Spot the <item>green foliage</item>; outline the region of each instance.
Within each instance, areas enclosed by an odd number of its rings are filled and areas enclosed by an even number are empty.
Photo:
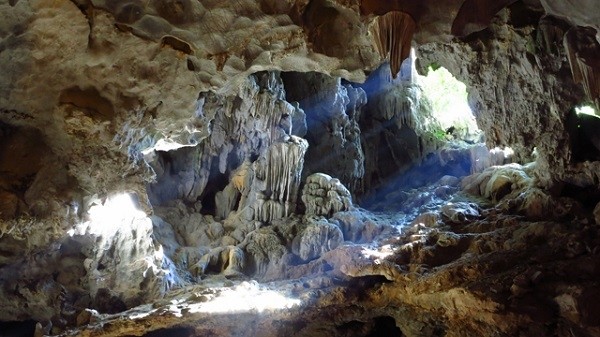
[[[446,132],[443,130],[436,130],[432,133],[435,138],[441,141],[445,141],[446,139]]]
[[[430,64],[428,68],[428,72],[434,70],[432,71],[437,71],[440,67],[441,69],[441,65],[436,62],[434,62]]]
[[[429,97],[432,103],[432,108],[435,113],[446,112],[454,110],[459,102],[467,102],[467,97],[466,86],[455,78],[452,75],[449,71],[444,68],[440,67],[435,71],[434,68],[430,67],[426,76],[420,78],[420,83],[423,88],[425,96]]]
[[[442,140],[446,139],[445,130],[451,127],[457,128],[463,135],[470,134],[478,130],[474,117],[468,104],[468,97],[465,85],[452,76],[448,70],[435,64],[428,68],[427,76],[419,76],[418,82],[423,90],[423,98],[426,99],[431,110],[431,118],[434,122],[429,129],[434,135],[438,139]]]

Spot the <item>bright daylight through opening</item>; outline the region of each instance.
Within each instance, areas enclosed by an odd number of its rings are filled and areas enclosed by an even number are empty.
[[[424,97],[429,100],[431,105],[432,117],[435,122],[439,123],[439,130],[435,133],[441,137],[447,134],[453,134],[457,138],[476,141],[481,133],[478,127],[474,116],[468,103],[468,95],[466,89],[466,85],[457,79],[445,68],[441,67],[435,68],[430,66],[425,76],[418,76],[417,82],[422,88]]]
[[[116,232],[119,228],[125,224],[131,224],[134,220],[146,217],[146,214],[137,208],[132,199],[131,195],[127,193],[121,193],[107,198],[103,204],[98,204],[91,207],[88,212],[90,219],[89,229],[91,234],[108,234]]]
[[[595,110],[593,106],[589,105],[581,105],[583,106],[576,107],[575,110],[578,115],[581,114],[595,115],[596,117],[598,114],[596,110]]]

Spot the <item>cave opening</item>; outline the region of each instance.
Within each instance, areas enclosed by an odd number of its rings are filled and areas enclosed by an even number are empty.
[[[596,161],[600,159],[600,137],[597,132],[600,128],[600,117],[593,106],[589,103],[574,107],[570,112],[567,119],[567,126],[570,140],[571,156],[571,161],[575,163],[587,161]]]
[[[405,201],[399,194],[432,185],[445,176],[462,177],[484,168],[491,155],[484,142],[484,136],[477,123],[468,101],[467,87],[450,73],[446,68],[434,63],[427,67],[423,75],[418,74],[415,68],[416,54],[413,50],[412,56],[403,63],[398,78],[394,79],[389,75],[389,67],[385,64],[371,74],[365,83],[360,85],[367,94],[367,105],[360,121],[363,148],[365,153],[365,176],[358,194],[359,204],[370,209],[392,209]],[[392,199],[398,202],[390,202],[390,194],[397,195]]]
[[[468,102],[468,95],[466,85],[453,76],[446,68],[435,64],[428,66],[426,74],[417,76],[417,83],[422,87],[424,99],[428,100],[431,105],[431,121],[427,121],[435,125],[433,131],[436,136],[445,139],[459,139],[469,143],[484,143],[483,133],[478,126],[474,115]]]

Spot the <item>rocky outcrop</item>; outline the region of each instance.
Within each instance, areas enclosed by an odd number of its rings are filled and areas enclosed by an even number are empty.
[[[242,219],[267,221],[291,215],[295,208],[307,144],[305,140],[292,135],[294,118],[299,110],[283,99],[284,94],[283,85],[277,73],[263,73],[250,77],[235,97],[220,96],[215,94],[203,94],[198,103],[197,113],[198,123],[205,124],[210,123],[210,128],[206,139],[201,139],[199,145],[191,148],[185,148],[172,152],[158,152],[154,155],[156,160],[149,162],[157,174],[157,182],[150,186],[150,201],[158,206],[171,200],[180,199],[206,214],[216,215],[221,219],[227,218],[231,212],[241,213]]]
[[[503,200],[513,200],[506,197],[493,204],[459,201],[444,204],[442,208],[424,213],[398,233],[391,234],[380,246],[358,245],[345,245],[321,254],[317,259],[290,269],[288,276],[311,272],[310,277],[291,280],[285,283],[276,282],[264,283],[252,292],[256,298],[266,299],[269,290],[279,294],[271,309],[265,310],[255,301],[245,304],[247,284],[235,283],[212,289],[198,288],[193,291],[175,294],[167,300],[152,307],[139,307],[117,315],[98,317],[96,322],[79,333],[87,334],[99,325],[105,325],[103,335],[134,334],[183,331],[192,334],[222,334],[236,330],[241,320],[257,330],[245,330],[245,335],[339,335],[361,336],[373,333],[415,336],[443,334],[469,336],[479,336],[493,331],[500,336],[523,335],[587,336],[598,334],[598,322],[594,315],[598,272],[598,227],[591,221],[592,212],[576,207],[568,209],[561,216],[547,215],[540,221],[521,209],[503,209]],[[462,182],[468,185],[479,177],[498,177],[476,184],[479,188],[508,175],[515,186],[515,193],[524,193],[532,186],[524,171],[531,171],[516,164],[491,169]],[[213,310],[220,302],[230,303],[224,310],[236,315],[217,315]],[[322,222],[317,237],[327,238],[327,224]],[[229,291],[235,293],[236,302],[225,302]],[[555,205],[567,203],[548,197]],[[310,245],[305,245],[307,254],[311,252]],[[268,229],[260,234],[270,236]],[[457,181],[446,177],[445,182]],[[371,218],[378,223],[383,219]]]
[[[306,115],[307,132],[305,137],[310,145],[307,152],[305,162],[304,178],[314,173],[320,172],[336,177],[353,191],[363,177],[365,156],[361,142],[361,131],[358,123],[367,100],[364,90],[342,83],[340,79],[317,73],[304,74],[300,73],[286,73],[282,75],[286,90],[286,99],[291,102],[296,102]]]
[[[339,180],[322,173],[317,173],[308,177],[303,189],[302,200],[306,208],[305,215],[330,216],[338,212],[350,210],[352,206],[352,201],[350,193],[340,182]]]
[[[530,11],[530,21],[511,23],[518,14],[507,9],[498,14],[487,29],[466,39],[466,43],[447,44],[443,46],[424,45],[419,48],[420,66],[427,66],[433,63],[443,65],[468,86],[469,101],[480,128],[484,131],[488,148],[511,146],[514,151],[516,161],[528,162],[535,147],[539,172],[536,176],[541,184],[547,186],[560,179],[569,165],[570,151],[566,122],[570,109],[584,101],[583,91],[567,76],[569,67],[562,48],[545,49],[537,41],[532,29],[537,26],[540,12]],[[545,20],[541,31],[556,29],[559,39],[563,25],[553,21]],[[534,111],[545,111],[545,113],[531,113]],[[550,44],[560,43],[560,39]]]

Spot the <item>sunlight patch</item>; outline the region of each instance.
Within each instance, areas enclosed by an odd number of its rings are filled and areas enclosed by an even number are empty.
[[[207,302],[192,304],[189,309],[189,313],[227,313],[250,312],[255,311],[260,313],[269,310],[275,310],[288,309],[301,304],[301,300],[287,297],[279,292],[272,290],[260,288],[256,282],[244,282],[234,287],[224,289],[216,296]]]
[[[126,225],[131,224],[136,220],[140,219],[147,218],[147,215],[136,207],[130,194],[126,193],[122,193],[106,198],[105,203],[91,206],[88,212],[90,220],[87,224],[90,234],[101,235],[109,235],[114,234],[120,228]]]
[[[498,147],[493,148],[495,149],[490,150],[490,153],[493,155],[499,155],[503,157],[503,159],[511,160],[515,153],[514,150],[510,147],[506,147],[502,148]]]
[[[387,244],[380,247],[379,246],[377,250],[365,247],[362,249],[362,253],[364,257],[378,259],[376,260],[384,259],[389,256],[391,256],[394,252],[391,246],[392,245]]]

